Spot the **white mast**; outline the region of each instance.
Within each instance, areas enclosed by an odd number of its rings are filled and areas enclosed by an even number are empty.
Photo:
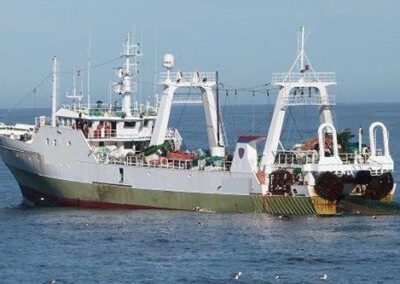
[[[122,110],[127,116],[131,116],[131,94],[132,90],[130,72],[130,34],[128,33],[124,52],[125,60],[125,67],[123,79],[123,97]]]
[[[51,121],[51,125],[54,127],[56,127],[56,121],[57,101],[57,91],[58,69],[57,58],[55,55],[53,58],[52,78],[52,95],[51,93],[52,103]]]
[[[91,33],[89,38],[88,55],[88,62],[87,79],[87,95],[88,111],[88,115],[90,111],[90,78],[91,60]]]
[[[74,96],[75,96],[77,92],[76,91],[76,70],[75,61],[73,64],[73,87],[72,92]]]
[[[76,86],[76,70],[75,63],[74,61],[73,68],[73,87],[71,93],[67,92],[67,93],[66,97],[72,99],[73,99],[73,108],[75,112],[77,109],[77,100],[80,106],[81,99],[82,97],[82,93],[80,93],[78,94]]]
[[[155,42],[154,61],[154,79],[153,92],[155,103],[155,109],[156,113],[158,110],[158,106],[159,100],[158,102],[157,85],[158,66],[157,62],[158,58],[158,52],[157,48],[158,46],[158,42],[157,33],[155,33]]]
[[[110,80],[109,85],[109,110],[111,113],[112,109],[112,83]]]
[[[114,91],[122,95],[122,111],[126,117],[132,116],[131,111],[131,95],[136,93],[137,87],[136,79],[137,73],[137,66],[136,57],[141,56],[141,54],[139,51],[139,44],[130,44],[130,34],[128,33],[126,42],[124,45],[124,52],[121,56],[125,57],[125,63],[123,67],[118,69],[117,74],[122,80],[120,82],[114,83]],[[132,62],[130,61],[132,57]]]
[[[305,70],[305,55],[304,51],[305,39],[305,27],[303,26],[301,26],[299,36],[300,38],[298,42],[299,48],[299,52],[298,50],[300,57],[300,71]]]

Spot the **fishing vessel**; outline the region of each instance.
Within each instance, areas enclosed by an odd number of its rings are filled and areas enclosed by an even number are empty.
[[[333,116],[334,96],[327,93],[328,87],[336,84],[335,73],[315,72],[305,52],[305,28],[300,28],[296,60],[287,73],[272,74],[271,84],[279,90],[270,126],[266,136],[243,135],[238,137],[234,152],[229,156],[225,146],[219,100],[219,87],[218,72],[183,72],[176,70],[173,56],[167,53],[163,58],[163,65],[166,70],[159,75],[159,83],[164,89],[161,98],[154,109],[148,106],[142,109],[131,106],[131,97],[135,84],[133,58],[139,54],[136,45],[126,42],[123,55],[126,64],[116,72],[122,80],[113,89],[122,95],[122,105],[120,109],[106,108],[77,104],[57,108],[58,87],[57,80],[59,73],[57,59],[53,57],[52,113],[51,118],[41,117],[37,119],[34,131],[22,139],[4,135],[0,136],[0,152],[3,160],[18,182],[25,201],[31,204],[56,204],[100,208],[157,209],[191,210],[213,212],[255,212],[275,214],[302,214],[333,215],[341,212],[337,202],[345,197],[356,197],[384,204],[391,202],[396,186],[393,177],[394,163],[389,151],[389,134],[383,122],[373,122],[369,128],[369,147],[363,141],[363,134],[360,129],[358,140],[350,147],[350,136],[336,131]],[[167,128],[175,92],[181,88],[200,89],[206,122],[209,151],[182,151],[182,137],[178,130]],[[287,111],[300,106],[313,107],[319,119],[315,137],[296,143],[289,149],[281,144],[281,136]],[[259,142],[264,144],[262,153],[256,153]],[[378,140],[383,140],[383,150],[378,149]]]

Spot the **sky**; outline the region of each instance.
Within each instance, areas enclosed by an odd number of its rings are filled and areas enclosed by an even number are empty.
[[[40,0],[0,0],[0,95],[2,108],[12,108],[51,72],[51,60],[54,54],[59,58],[62,73],[60,83],[60,102],[66,102],[65,94],[72,86],[71,70],[74,63],[79,67],[87,64],[89,38],[91,37],[91,66],[114,58],[120,55],[126,34],[130,31],[141,44],[144,56],[140,59],[141,98],[152,97],[154,92],[155,62],[158,71],[162,70],[161,61],[163,53],[171,53],[175,55],[177,69],[184,71],[219,71],[220,82],[240,88],[269,83],[272,72],[286,72],[295,59],[297,46],[297,32],[302,24],[310,31],[305,48],[315,70],[322,72],[336,72],[338,85],[331,89],[338,102],[347,103],[372,102],[400,102],[400,87],[395,84],[399,81],[400,53],[400,1],[338,0],[281,0],[275,1],[237,0],[150,0],[146,1],[124,0],[105,1],[101,0]],[[117,61],[91,71],[90,87],[92,98],[108,101],[110,80],[116,80],[113,68],[120,66]],[[50,107],[50,83],[46,81],[36,92],[17,107]],[[265,103],[265,96],[239,93],[238,98],[240,103]],[[113,95],[112,100],[118,99],[118,95]]]

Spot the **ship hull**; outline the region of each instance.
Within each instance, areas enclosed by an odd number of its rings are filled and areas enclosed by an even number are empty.
[[[63,205],[96,208],[153,209],[159,209],[216,212],[237,212],[268,213],[276,215],[305,215],[309,214],[324,215],[336,215],[337,203],[327,204],[318,200],[313,196],[271,195],[263,194],[263,185],[254,173],[167,168],[150,166],[135,166],[124,164],[98,163],[81,132],[43,127],[37,134],[32,144],[0,136],[0,153],[3,160],[14,176],[18,183],[25,201],[29,204],[40,205]],[[47,143],[56,139],[57,143]]]
[[[336,212],[336,201],[334,211],[325,210],[320,211],[311,197],[303,196],[276,196],[256,194],[242,195],[231,195],[179,192],[155,190],[139,189],[123,185],[100,183],[83,183],[47,177],[17,168],[6,164],[18,182],[25,204],[37,206],[67,206],[104,209],[128,209],[135,210],[142,209],[175,210],[228,213],[266,213],[274,215],[319,215],[323,216],[355,212],[354,202],[350,204],[347,199],[340,203],[341,212]],[[369,215],[387,215],[398,214],[398,205],[387,204],[383,209],[382,201],[375,204],[362,205],[356,208],[360,212],[359,207],[365,209],[364,214]],[[341,208],[346,204],[347,208]]]
[[[64,180],[41,176],[33,173],[13,167],[8,166],[19,184],[24,199],[28,204],[43,205],[62,205],[93,208],[116,209],[157,209],[180,210],[192,210],[216,212],[264,212],[265,210],[263,197],[258,195],[229,195],[194,193],[151,190],[133,188],[129,186],[101,183],[83,183]]]

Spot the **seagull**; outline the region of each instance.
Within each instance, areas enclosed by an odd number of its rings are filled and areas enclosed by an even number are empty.
[[[242,274],[243,273],[239,271],[238,273],[233,274],[233,278],[234,280],[238,280],[239,278]]]
[[[321,280],[327,280],[328,278],[327,274],[324,274],[319,277]]]
[[[199,226],[203,225],[202,222],[199,221],[198,224]]]
[[[288,220],[291,218],[289,215],[286,215],[282,214],[278,216],[279,219]]]
[[[56,280],[52,279],[48,280],[45,284],[52,284],[56,283]]]
[[[282,278],[278,275],[274,278],[277,280],[281,280]]]
[[[61,225],[61,221],[58,221],[57,224],[60,225]]]
[[[371,217],[374,219],[378,218],[374,215]]]

